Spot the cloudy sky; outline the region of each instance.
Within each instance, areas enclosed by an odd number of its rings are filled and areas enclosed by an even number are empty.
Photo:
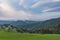
[[[32,0],[34,1],[30,0],[0,0],[0,20],[47,20],[52,18],[56,18],[60,17],[60,0]]]

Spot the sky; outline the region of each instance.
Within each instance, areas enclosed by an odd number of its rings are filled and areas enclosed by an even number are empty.
[[[43,21],[41,20],[46,20],[54,18],[56,18],[60,17],[60,0],[32,0],[34,1],[30,0],[0,0],[0,20],[35,20],[39,21],[37,20]]]

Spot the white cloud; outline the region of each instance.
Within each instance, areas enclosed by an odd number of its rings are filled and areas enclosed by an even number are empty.
[[[0,20],[15,20],[17,19],[12,18],[0,17]]]
[[[60,17],[60,14],[58,13],[45,13],[37,14],[33,14],[27,11],[19,10],[20,11],[13,9],[7,2],[3,2],[3,0],[0,4],[0,9],[1,7],[0,11],[1,10],[5,13],[1,13],[3,14],[2,18],[0,15],[0,20],[44,20],[52,18]],[[50,2],[45,0],[43,3],[43,1],[39,1],[32,5],[32,8],[35,8],[47,2]],[[20,5],[21,5],[25,6],[23,7],[27,9],[30,8],[26,5],[24,5],[24,1],[26,0],[20,0]],[[47,8],[42,11],[45,12],[55,9],[56,8]],[[57,0],[55,0],[55,1],[56,1]]]
[[[10,19],[8,18],[13,19],[11,18],[18,19],[28,19],[32,16],[29,12],[21,11],[23,10],[18,11],[14,9],[9,5],[6,3],[1,3],[0,5],[1,9],[0,10],[3,10],[4,13],[2,13],[4,16],[3,20],[5,18],[7,18]],[[1,17],[1,19],[2,19],[2,18]]]
[[[19,5],[23,5],[25,1],[26,0],[20,0],[20,1]]]
[[[20,0],[19,5],[25,8],[25,9],[29,9],[29,6],[25,4],[26,0]]]
[[[12,8],[6,3],[1,3],[0,6],[3,11],[4,13],[5,11],[4,15],[9,16],[14,16],[12,15],[15,14],[13,12],[14,11],[13,8]],[[12,13],[13,13],[13,14],[10,14]]]
[[[57,18],[60,17],[60,12],[45,12],[45,13],[34,15],[34,19],[35,18],[38,20],[43,20],[41,21],[51,19],[53,18]]]
[[[46,12],[53,10],[55,8],[44,8],[46,9],[42,10],[43,13]]]
[[[58,9],[59,8],[60,8],[60,7],[49,8],[50,7],[46,8],[41,12],[46,12]]]
[[[14,15],[18,18],[16,19],[20,19],[24,20],[25,19],[29,19],[31,16],[32,18],[32,14],[28,12],[22,11],[17,11],[16,15]]]
[[[41,5],[43,3],[40,3],[40,1],[37,3],[33,4],[31,8],[35,8]]]
[[[36,8],[46,3],[53,2],[55,2],[60,1],[60,0],[38,0],[40,1],[35,1],[37,2],[30,7],[32,8]]]
[[[51,0],[54,2],[60,1],[60,0]]]
[[[50,2],[50,0],[42,0],[40,1],[41,0],[38,1],[30,7],[33,8],[35,8],[40,6],[46,3]]]

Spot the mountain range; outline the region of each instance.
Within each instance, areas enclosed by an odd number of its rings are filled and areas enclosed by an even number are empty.
[[[49,26],[50,27],[54,26],[58,24],[60,24],[60,18],[56,18],[52,19],[43,21],[35,21],[27,20],[23,21],[23,20],[14,21],[10,21],[0,20],[0,25],[4,24],[8,24],[12,25],[16,27],[27,28],[31,29],[32,28],[36,28]]]

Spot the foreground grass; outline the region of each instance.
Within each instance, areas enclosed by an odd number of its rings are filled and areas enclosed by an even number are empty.
[[[0,40],[60,40],[60,34],[34,34],[22,33],[15,33],[11,32],[13,33],[9,32],[0,31]]]

